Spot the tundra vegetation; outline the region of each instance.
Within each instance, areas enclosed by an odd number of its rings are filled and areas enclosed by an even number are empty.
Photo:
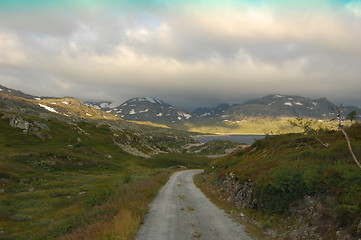
[[[203,167],[210,160],[205,157],[181,153],[182,146],[195,141],[186,133],[164,128],[155,128],[150,126],[138,125],[121,130],[113,121],[71,120],[66,121],[55,118],[42,118],[19,113],[11,114],[0,111],[0,239],[133,239],[150,202],[157,193],[158,189],[166,182],[171,172],[168,168],[178,164],[192,169]],[[126,145],[150,156],[147,158],[135,156],[120,149],[119,144]]]
[[[360,236],[361,230],[360,216],[361,182],[360,170],[351,157],[351,151],[359,160],[361,155],[361,127],[352,114],[349,119],[353,124],[347,128],[337,129],[337,123],[324,122],[305,119],[296,119],[291,126],[288,118],[280,118],[274,122],[266,118],[251,118],[233,122],[229,121],[217,126],[198,128],[188,125],[191,130],[209,132],[271,133],[248,148],[236,151],[227,157],[218,159],[209,164],[208,154],[222,154],[225,148],[236,148],[237,144],[224,141],[216,141],[196,147],[189,133],[149,123],[137,124],[110,117],[100,111],[93,110],[72,99],[60,99],[56,105],[49,99],[27,102],[23,99],[5,96],[0,105],[0,137],[0,239],[133,239],[150,202],[168,178],[174,166],[193,168],[206,168],[206,173],[198,183],[226,202],[242,207],[242,217],[244,212],[261,223],[252,229],[265,229],[267,239],[292,239],[324,237],[328,239],[351,239]],[[293,131],[300,133],[273,135]],[[40,101],[47,109],[39,107]],[[48,110],[53,108],[59,115]],[[316,215],[310,216],[311,211]]]
[[[342,131],[346,132],[355,155],[359,158],[361,157],[361,123],[355,123],[341,130],[314,129],[310,128],[310,122],[299,119],[295,122],[306,130],[302,133],[293,133],[267,137],[257,141],[251,146],[242,150],[239,150],[228,156],[211,162],[204,175],[199,177],[197,183],[215,201],[234,213],[248,224],[250,230],[261,238],[270,239],[330,239],[359,239],[361,235],[361,170],[354,161],[349,149],[348,144]],[[250,219],[257,219],[256,223]]]

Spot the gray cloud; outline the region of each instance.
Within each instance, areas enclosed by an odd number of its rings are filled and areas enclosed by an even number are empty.
[[[361,46],[359,42],[361,36],[360,14],[349,6],[338,10],[330,7],[325,7],[319,11],[312,10],[301,15],[294,13],[283,13],[277,8],[252,7],[244,5],[240,7],[201,11],[185,9],[177,10],[159,3],[160,8],[155,5],[150,5],[145,8],[141,7],[87,10],[74,9],[54,11],[29,11],[0,13],[0,83],[36,95],[73,96],[86,100],[111,100],[120,102],[132,97],[150,96],[162,99],[172,104],[190,109],[199,106],[214,105],[221,102],[238,102],[272,93],[294,94],[312,97],[327,97],[333,101],[361,105]]]

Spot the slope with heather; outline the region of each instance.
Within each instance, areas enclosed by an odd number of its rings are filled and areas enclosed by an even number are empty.
[[[275,136],[270,136],[256,142],[248,148],[235,152],[231,156],[216,160],[211,163],[203,179],[204,188],[224,203],[230,204],[249,216],[258,219],[259,223],[256,228],[263,230],[266,239],[329,239],[359,239],[361,235],[361,170],[353,161],[343,134],[339,131],[332,131],[318,130],[306,135],[300,134],[291,134]],[[357,123],[346,129],[356,156],[361,159],[361,124]]]

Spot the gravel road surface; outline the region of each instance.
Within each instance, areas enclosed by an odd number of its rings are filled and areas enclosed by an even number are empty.
[[[247,240],[251,239],[244,231],[244,227],[234,222],[221,210],[216,206],[194,185],[193,180],[194,175],[202,172],[204,170],[185,170],[187,171],[176,172],[169,180],[159,193],[152,204],[149,212],[136,237],[137,240],[190,240],[194,239],[213,240]]]

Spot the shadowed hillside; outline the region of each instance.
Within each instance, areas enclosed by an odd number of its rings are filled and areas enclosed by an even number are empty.
[[[359,239],[361,235],[361,170],[353,161],[343,134],[339,131],[330,131],[320,130],[306,135],[300,134],[291,134],[267,137],[257,141],[251,146],[243,150],[238,151],[227,157],[213,161],[207,170],[203,180],[208,183],[206,189],[220,201],[236,207],[251,217],[257,218],[260,223],[257,228],[263,231],[267,239],[316,239],[320,237],[324,239]],[[357,123],[346,129],[356,156],[361,159],[361,124]]]

